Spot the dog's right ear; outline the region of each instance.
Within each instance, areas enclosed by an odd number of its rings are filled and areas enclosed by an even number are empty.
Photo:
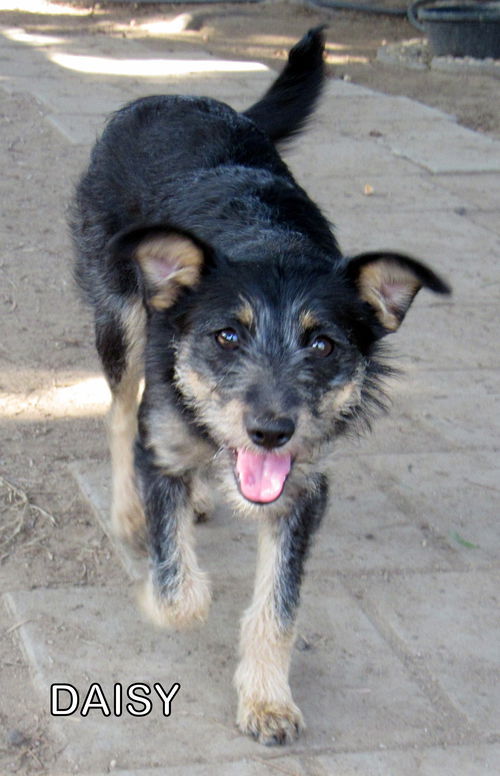
[[[132,231],[122,232],[111,241],[109,248],[114,262],[135,262],[139,268],[144,284],[147,303],[156,310],[163,310],[173,305],[183,288],[196,286],[201,276],[203,267],[210,251],[195,238],[178,230],[161,227],[143,227]]]

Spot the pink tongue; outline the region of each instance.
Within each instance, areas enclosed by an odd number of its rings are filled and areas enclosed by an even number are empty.
[[[261,503],[269,503],[277,499],[282,493],[286,478],[291,468],[291,458],[289,454],[279,455],[275,453],[258,454],[241,448],[237,453],[236,471],[239,476],[240,489],[244,497],[250,501]]]

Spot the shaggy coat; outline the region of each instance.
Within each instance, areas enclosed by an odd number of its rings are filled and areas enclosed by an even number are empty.
[[[110,118],[76,191],[72,221],[77,280],[95,314],[96,345],[113,395],[110,423],[110,441],[113,471],[113,527],[123,538],[148,545],[151,569],[142,604],[156,623],[178,628],[207,617],[211,586],[194,553],[192,527],[196,519],[210,512],[214,471],[226,498],[239,513],[259,520],[259,544],[255,592],[242,621],[241,658],[235,677],[239,698],[237,721],[241,729],[266,744],[293,741],[302,726],[302,715],[292,699],[288,676],[303,567],[310,540],[325,511],[328,486],[326,464],[330,443],[347,430],[358,428],[382,402],[381,379],[388,371],[381,356],[381,338],[397,329],[421,286],[443,294],[448,288],[430,269],[404,255],[375,252],[348,259],[342,254],[329,223],[293,177],[275,147],[301,129],[315,106],[324,78],[322,30],[311,30],[291,51],[283,73],[258,103],[242,114],[215,100],[181,96],[153,96],[129,104]],[[139,380],[146,382],[139,403]]]

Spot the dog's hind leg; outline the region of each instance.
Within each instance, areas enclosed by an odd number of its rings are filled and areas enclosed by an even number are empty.
[[[113,529],[116,534],[136,548],[141,549],[145,546],[146,534],[144,513],[136,487],[134,467],[134,442],[137,431],[137,414],[140,382],[143,372],[143,359],[145,312],[141,302],[125,305],[115,312],[97,314],[96,319],[96,344],[112,394],[112,404],[108,419],[108,432],[112,469],[112,501],[111,516]]]
[[[193,534],[194,508],[192,497],[191,476],[169,476],[164,468],[155,464],[153,449],[144,447],[138,439],[136,443],[135,462],[148,525],[151,572],[143,592],[141,605],[148,618],[159,626],[181,629],[204,621],[208,614],[211,598],[208,576],[199,568],[194,548]]]
[[[289,743],[297,737],[303,725],[302,713],[293,701],[288,678],[292,649],[295,637],[295,618],[299,600],[302,571],[311,535],[319,523],[325,509],[327,490],[326,479],[319,475],[313,479],[310,490],[298,501],[289,514],[277,519],[263,520],[260,526],[256,581],[253,599],[242,620],[240,649],[241,659],[235,675],[235,683],[239,697],[237,723],[241,730],[267,745]]]

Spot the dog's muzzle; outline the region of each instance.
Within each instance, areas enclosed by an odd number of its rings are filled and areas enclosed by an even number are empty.
[[[260,450],[251,450],[243,448],[236,450],[236,460],[235,469],[236,477],[240,491],[244,498],[254,503],[266,504],[274,502],[281,496],[292,465],[292,459],[290,453],[278,453],[277,449],[284,446],[291,438],[295,431],[295,423],[291,418],[282,416],[256,416],[250,413],[245,419],[246,430],[251,441]]]

